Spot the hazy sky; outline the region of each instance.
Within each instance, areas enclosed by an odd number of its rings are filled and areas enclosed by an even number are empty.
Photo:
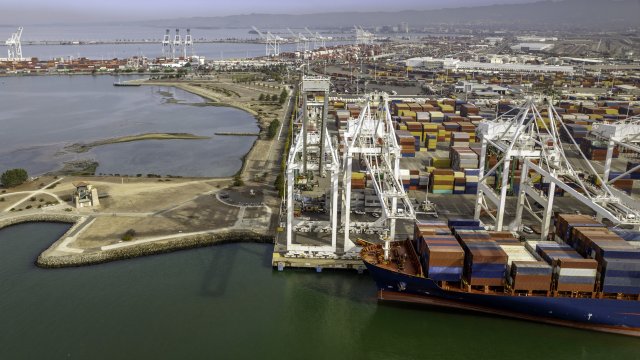
[[[362,11],[385,10],[392,11],[495,4],[532,2],[535,0],[396,0],[392,1],[366,0],[241,0],[230,1],[210,0],[176,0],[170,1],[148,0],[117,0],[103,1],[71,0],[0,0],[0,25],[11,25],[25,23],[49,23],[123,20],[168,18],[202,16],[218,16],[253,13],[269,13],[292,14],[342,11]]]

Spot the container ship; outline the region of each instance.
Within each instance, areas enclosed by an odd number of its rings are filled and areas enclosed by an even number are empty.
[[[379,300],[430,305],[473,311],[532,321],[639,337],[640,329],[640,232],[609,229],[588,215],[556,215],[555,233],[551,241],[520,241],[512,233],[487,231],[475,220],[452,220],[446,221],[416,222],[413,240],[392,242],[386,260],[383,245],[364,243],[361,255],[367,268],[377,284]]]

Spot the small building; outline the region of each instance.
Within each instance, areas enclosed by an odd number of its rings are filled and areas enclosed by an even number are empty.
[[[76,208],[91,207],[96,207],[100,205],[99,199],[98,192],[96,188],[89,184],[84,182],[74,183],[76,189],[73,195],[74,204]]]

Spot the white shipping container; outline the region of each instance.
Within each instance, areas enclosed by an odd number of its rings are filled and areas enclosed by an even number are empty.
[[[584,277],[595,278],[597,273],[597,269],[581,269],[567,268],[563,268],[559,269],[557,268],[553,270],[561,276],[575,276]]]
[[[533,262],[538,261],[525,246],[519,245],[499,245],[502,249],[508,256],[508,265],[510,266],[513,261],[531,261]]]
[[[531,241],[531,240],[525,242],[525,248],[538,260],[542,260],[542,259],[536,252],[536,248],[537,244],[541,243],[545,243],[550,244],[548,243],[553,243],[555,242],[545,241]]]

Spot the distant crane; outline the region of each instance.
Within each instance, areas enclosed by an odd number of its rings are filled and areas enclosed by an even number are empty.
[[[22,58],[21,38],[23,27],[19,27],[16,32],[11,35],[11,36],[5,43],[8,47],[8,60],[21,60]]]
[[[170,37],[170,30],[166,28],[166,32],[163,38],[162,45],[162,49],[163,57],[170,59],[174,58],[173,57],[172,49],[172,45]]]
[[[317,47],[324,48],[326,44],[325,43],[326,38],[320,35],[318,32],[314,33],[309,30],[306,26],[305,29],[310,36],[314,43],[314,49],[319,48]]]
[[[193,41],[190,29],[186,29],[187,33],[184,39],[183,46],[183,57],[186,59],[188,55],[189,57],[193,56]]]
[[[326,46],[326,38],[318,33],[317,31],[316,33],[316,38],[319,40],[320,44],[320,48],[325,48]]]
[[[176,50],[180,51],[179,50],[182,44],[182,39],[179,33],[179,29],[176,29],[176,31],[173,43],[173,58],[177,57],[176,56]]]
[[[305,52],[309,51],[309,39],[300,33],[296,35],[290,28],[286,28],[293,37],[294,37],[294,41],[296,41],[297,45],[297,51],[300,52]]]
[[[280,37],[274,35],[268,31],[266,35],[264,34],[254,26],[251,28],[256,32],[257,32],[260,38],[264,40],[266,45],[265,50],[266,56],[279,56],[280,52],[280,41],[285,40]]]
[[[374,35],[371,33],[363,29],[362,27],[358,26],[354,26],[354,28],[356,32],[356,45],[364,44],[365,45],[373,44],[374,40]]]

